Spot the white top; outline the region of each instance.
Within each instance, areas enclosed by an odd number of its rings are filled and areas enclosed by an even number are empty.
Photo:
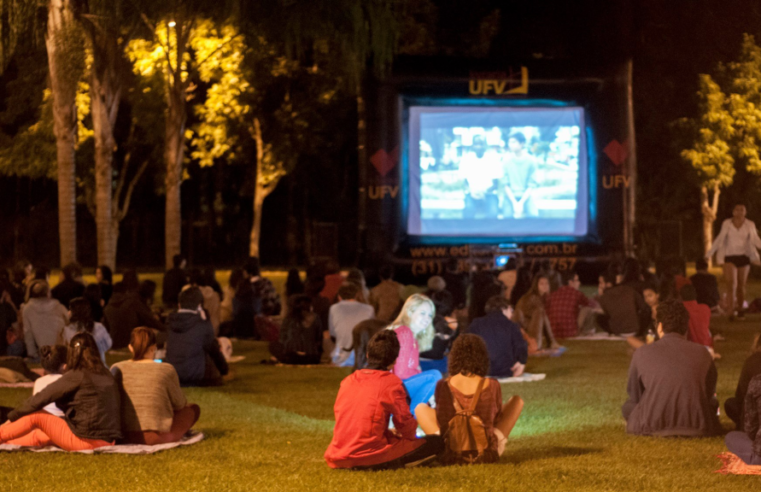
[[[503,175],[500,158],[494,151],[488,151],[479,159],[476,154],[471,152],[461,158],[459,170],[460,175],[467,183],[471,194],[482,195],[494,185],[494,180],[500,180]]]
[[[721,231],[715,239],[712,247],[706,255],[708,258],[717,252],[717,263],[723,264],[726,256],[734,256],[741,255],[748,256],[753,264],[757,264],[761,263],[757,249],[761,247],[761,238],[759,238],[756,227],[753,221],[745,219],[742,225],[738,228],[734,226],[731,219],[726,219],[722,224]]]
[[[335,346],[332,355],[332,360],[334,364],[340,365],[346,361],[353,352],[342,350],[353,346],[353,342],[352,333],[354,328],[358,323],[373,318],[375,314],[373,306],[355,301],[349,301],[345,300],[337,303],[330,307],[329,314],[329,329],[330,335],[336,339]]]
[[[60,374],[50,374],[41,377],[35,380],[33,388],[33,395],[39,393],[46,387],[63,376]],[[59,417],[63,417],[64,413],[57,407],[55,403],[50,403],[43,408],[43,410],[55,416]]]

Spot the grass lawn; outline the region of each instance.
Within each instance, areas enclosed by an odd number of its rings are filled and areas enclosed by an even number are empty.
[[[189,400],[201,404],[202,416],[196,427],[204,431],[208,438],[197,445],[146,456],[91,456],[66,454],[0,453],[0,491],[82,490],[177,491],[214,490],[343,490],[405,491],[410,490],[519,490],[524,491],[601,490],[757,490],[758,478],[743,476],[724,476],[713,473],[721,463],[714,456],[724,450],[723,439],[677,439],[633,437],[626,435],[619,408],[625,399],[625,387],[629,356],[624,342],[569,342],[567,354],[557,359],[530,359],[528,371],[547,373],[546,381],[502,386],[505,398],[517,392],[526,400],[525,410],[508,444],[507,452],[499,464],[464,467],[442,467],[380,472],[331,471],[321,457],[331,438],[333,424],[332,405],[341,379],[350,373],[344,369],[259,366],[266,350],[263,343],[240,342],[235,349],[248,357],[234,367],[236,379],[221,389],[186,389]],[[715,323],[726,331],[728,340],[718,345],[719,396],[722,401],[732,395],[754,331],[758,329],[759,318],[751,315],[745,323]],[[31,391],[1,389],[0,405],[16,405],[29,395]],[[732,428],[726,417],[721,417],[726,429]]]

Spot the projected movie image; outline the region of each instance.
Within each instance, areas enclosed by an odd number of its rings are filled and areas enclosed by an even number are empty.
[[[506,237],[551,235],[576,236],[586,234],[587,222],[586,162],[583,114],[583,108],[458,108],[412,107],[410,111],[410,156],[408,232],[412,234],[454,236],[462,235]]]

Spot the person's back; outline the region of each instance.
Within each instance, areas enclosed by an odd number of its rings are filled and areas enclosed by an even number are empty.
[[[708,306],[701,304],[694,300],[682,302],[689,313],[690,317],[690,325],[688,335],[688,340],[707,347],[713,347],[713,340],[710,331],[710,324],[711,312]]]
[[[104,322],[111,336],[113,349],[122,349],[128,347],[130,335],[133,329],[139,326],[147,326],[162,331],[166,330],[163,324],[154,316],[150,310],[140,299],[137,293],[125,291],[120,282],[114,286],[114,290],[111,300],[104,310]]]
[[[610,288],[607,288],[599,299],[599,302],[609,321],[609,332],[615,334],[634,333],[639,332],[641,313],[647,308],[643,298],[635,289],[628,285],[617,285]]]
[[[402,303],[401,293],[403,288],[402,285],[389,278],[382,281],[370,291],[370,303],[374,308],[376,312],[376,317],[381,320],[389,322],[393,320]]]
[[[38,354],[38,348],[45,345],[55,345],[59,335],[68,321],[67,309],[56,300],[47,297],[47,284],[42,281],[37,281],[43,283],[37,283],[32,286],[31,293],[32,297],[24,306],[22,313],[24,328],[24,335],[28,357],[37,358]]]
[[[329,313],[329,328],[331,336],[335,338],[336,345],[332,355],[333,364],[342,365],[353,365],[353,352],[345,350],[351,348],[353,344],[352,332],[355,326],[362,321],[373,318],[374,310],[372,306],[355,301],[359,290],[354,284],[345,283],[339,289],[338,294],[339,302],[331,306]]]
[[[166,363],[147,363],[130,360],[115,363],[110,369],[119,383],[122,393],[122,428],[125,433],[147,431],[166,432],[170,430],[175,411],[186,406],[187,402],[181,389],[178,375],[173,366]]]
[[[51,293],[52,297],[60,302],[64,306],[68,306],[71,300],[75,298],[82,297],[86,288],[82,283],[75,280],[67,278],[60,282],[57,286],[52,289]]]
[[[718,405],[715,397],[717,374],[712,358],[705,348],[684,338],[689,326],[689,315],[680,301],[671,300],[660,303],[658,309],[658,329],[661,339],[652,344],[643,346],[636,350],[631,362],[627,390],[629,398],[621,410],[627,422],[627,432],[633,434],[663,436],[684,436],[691,437],[715,435],[721,428],[716,415]]]
[[[507,314],[510,310],[509,302],[503,296],[495,296],[486,303],[487,314],[483,317],[475,319],[469,327],[468,333],[480,336],[485,341],[489,356],[489,376],[498,378],[514,376],[512,368],[516,367],[516,363],[525,364],[528,356],[528,346],[517,324],[510,320]]]
[[[696,263],[697,272],[689,278],[697,293],[697,302],[706,305],[710,308],[718,306],[720,299],[718,284],[716,277],[707,271],[707,262],[703,259],[699,259]]]

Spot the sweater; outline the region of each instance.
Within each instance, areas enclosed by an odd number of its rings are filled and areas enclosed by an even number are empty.
[[[498,378],[512,376],[512,367],[517,362],[525,364],[527,360],[528,346],[520,331],[520,327],[509,319],[501,311],[495,311],[473,321],[469,328],[469,332],[483,338],[486,344],[489,355],[489,375]]]
[[[712,358],[703,346],[686,340],[682,335],[667,332],[658,342],[643,346],[636,350],[631,362],[627,387],[628,399],[621,410],[627,422],[627,433],[643,435],[699,437],[716,435],[721,429],[717,416],[718,403],[715,396],[716,392],[717,373]]]
[[[419,361],[419,349],[417,340],[409,327],[405,326],[401,326],[395,329],[400,346],[399,354],[396,361],[392,372],[401,379],[405,380],[420,373],[421,371]]]
[[[126,432],[143,432],[147,431],[164,432],[170,431],[175,412],[187,406],[187,401],[180,387],[179,377],[171,364],[138,362],[128,360],[114,364],[111,370],[121,390],[122,430]]]
[[[395,460],[413,451],[422,445],[426,441],[416,439],[417,422],[410,412],[406,392],[401,380],[396,376],[386,371],[363,369],[355,372],[342,381],[334,406],[335,422],[333,437],[324,455],[327,464],[332,468],[347,468],[375,465]],[[391,432],[388,427],[390,417],[393,421],[397,434]]]
[[[111,442],[121,437],[120,393],[112,375],[104,368],[102,373],[95,373],[78,370],[71,370],[36,394],[8,414],[8,419],[13,421],[42,409],[47,405],[54,402],[64,413],[64,418],[73,434],[80,438],[100,440]]]
[[[24,335],[28,356],[34,358],[38,357],[38,348],[45,345],[55,345],[61,332],[68,321],[68,310],[55,299],[43,298],[32,298],[24,305],[22,312]]]

